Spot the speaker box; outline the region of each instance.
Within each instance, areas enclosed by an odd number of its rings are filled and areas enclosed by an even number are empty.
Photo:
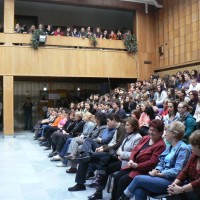
[[[162,45],[159,47],[159,52],[160,56],[164,54],[164,49]]]
[[[41,43],[45,43],[46,41],[47,36],[45,35],[40,35],[39,38],[39,42]]]

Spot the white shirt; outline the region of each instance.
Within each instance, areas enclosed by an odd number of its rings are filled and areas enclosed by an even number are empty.
[[[195,87],[193,87],[192,82],[189,86],[188,93],[191,91],[197,90],[195,91],[199,92],[200,90],[200,83],[197,83]]]

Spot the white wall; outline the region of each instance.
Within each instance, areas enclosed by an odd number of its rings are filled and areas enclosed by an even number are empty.
[[[133,25],[133,12],[114,10],[109,10],[92,8],[80,7],[64,5],[50,4],[30,2],[20,1],[15,1],[15,15],[19,15],[38,16],[38,22],[46,25],[50,24],[58,26],[67,26],[67,25],[71,26],[75,25],[76,26],[88,26],[95,27],[99,26],[103,28],[115,29],[118,28],[125,28],[132,29]]]

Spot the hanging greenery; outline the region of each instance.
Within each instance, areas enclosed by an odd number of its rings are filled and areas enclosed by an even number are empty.
[[[91,45],[94,47],[96,47],[98,44],[97,40],[95,39],[97,38],[93,36],[95,35],[91,35],[91,37],[89,37],[90,41],[91,41]]]
[[[41,43],[39,41],[39,36],[41,35],[45,35],[44,31],[37,29],[33,32],[31,42],[31,46],[36,50],[39,48],[37,47],[41,45]],[[43,42],[42,44],[44,45]]]
[[[132,35],[127,35],[124,41],[124,44],[128,52],[131,53],[136,54],[138,50],[138,45],[136,37],[133,33]]]

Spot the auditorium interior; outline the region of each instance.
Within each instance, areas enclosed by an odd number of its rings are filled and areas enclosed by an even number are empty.
[[[73,174],[69,174],[69,180],[64,176],[61,168],[56,168],[55,164],[46,159],[47,154],[36,146],[29,131],[24,131],[24,112],[23,108],[26,98],[30,98],[33,105],[32,118],[35,125],[44,115],[44,108],[59,106],[61,101],[65,103],[85,101],[92,94],[98,94],[102,95],[110,92],[119,87],[128,89],[132,83],[150,79],[151,75],[157,74],[161,77],[167,75],[173,75],[180,71],[200,70],[200,0],[194,0],[0,0],[0,119],[0,155],[2,174],[2,182],[4,191],[0,188],[0,200],[12,200],[16,199],[23,200],[39,199],[48,200],[82,199],[91,193],[92,189],[79,193],[68,193],[66,187],[75,181]],[[46,28],[49,24],[56,30],[59,26],[63,31],[67,26],[79,29],[90,27],[94,30],[99,26],[104,30],[128,30],[136,36],[138,49],[136,53],[129,53],[124,44],[124,40],[117,40],[96,38],[97,45],[93,46],[90,38],[46,35],[44,44],[35,49],[31,46],[32,34],[14,32],[16,24],[25,25],[30,28],[34,23],[36,28],[42,23]],[[109,199],[110,195],[105,192],[105,199]]]

